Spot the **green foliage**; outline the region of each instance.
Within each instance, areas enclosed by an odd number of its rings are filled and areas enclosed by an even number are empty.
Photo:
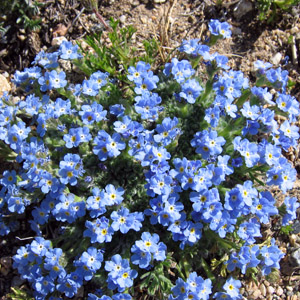
[[[84,50],[79,42],[79,45],[85,57],[77,65],[80,69],[88,75],[90,75],[94,72],[100,70],[107,72],[111,75],[122,81],[127,81],[126,77],[127,71],[130,66],[135,65],[138,60],[142,60],[146,62],[152,63],[157,55],[158,49],[157,43],[154,39],[144,42],[143,56],[138,56],[138,50],[133,45],[133,36],[136,31],[135,27],[129,26],[120,29],[119,22],[111,18],[110,20],[110,24],[112,31],[108,33],[109,42],[107,46],[101,39],[102,37],[102,32],[87,37],[85,41],[94,51],[94,53]]]
[[[142,289],[146,288],[148,294],[157,297],[154,299],[165,299],[165,296],[169,294],[171,289],[173,285],[171,281],[167,276],[166,278],[167,269],[168,271],[171,267],[172,263],[171,257],[169,255],[166,260],[161,262],[154,267],[154,269],[142,275],[141,278],[143,280],[139,287]]]
[[[7,294],[5,297],[5,299],[10,300],[33,300],[34,298],[29,295],[29,292],[20,288],[14,287],[11,288],[11,293]]]
[[[289,236],[293,230],[292,226],[290,225],[285,226],[281,227],[280,232],[281,233],[285,235]]]
[[[268,23],[274,22],[280,10],[284,11],[288,11],[294,6],[299,4],[300,0],[257,0],[258,7],[259,11],[259,19],[264,21],[266,18]]]
[[[27,0],[10,0],[6,1],[2,1],[0,9],[1,16],[6,16],[6,20],[10,21],[15,18],[15,23],[21,26],[22,28],[30,30],[37,30],[40,28],[41,20],[39,17],[35,17],[40,13],[40,8],[43,4],[39,2],[35,1]],[[0,24],[0,31],[3,31],[7,23],[2,21]]]

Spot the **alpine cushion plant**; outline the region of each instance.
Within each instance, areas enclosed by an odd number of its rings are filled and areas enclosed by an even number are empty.
[[[225,56],[210,52],[209,45],[201,45],[199,40],[184,41],[180,49],[185,57],[181,60],[174,58],[165,65],[162,72],[152,72],[150,64],[143,61],[125,68],[127,73],[117,79],[99,69],[80,83],[73,83],[61,66],[64,59],[84,63],[85,57],[69,42],[63,42],[57,52],[38,54],[33,67],[15,73],[14,82],[24,94],[19,103],[13,103],[11,96],[6,93],[1,99],[0,126],[1,154],[6,161],[17,162],[14,169],[3,171],[1,182],[1,199],[0,234],[13,236],[18,227],[18,215],[31,213],[32,217],[28,222],[34,240],[18,248],[13,265],[31,285],[35,299],[58,299],[62,297],[73,298],[84,284],[87,299],[133,299],[143,292],[161,299],[241,299],[239,274],[266,276],[280,266],[279,261],[284,256],[274,239],[262,239],[261,228],[275,216],[282,215],[282,225],[287,225],[296,218],[297,198],[287,196],[280,208],[267,187],[275,185],[286,194],[291,189],[296,178],[296,171],[284,155],[285,151],[297,145],[298,129],[294,124],[300,112],[298,101],[287,93],[287,72],[263,62],[257,62],[257,80],[253,87],[241,71],[230,70]],[[230,35],[230,26],[213,19],[210,24],[212,34],[210,44]],[[205,64],[207,71],[207,83],[199,81],[197,74],[199,64]],[[282,115],[286,121],[279,123],[276,114]]]

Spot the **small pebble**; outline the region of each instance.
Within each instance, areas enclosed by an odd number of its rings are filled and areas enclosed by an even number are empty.
[[[147,22],[147,18],[146,18],[142,16],[143,17],[140,17],[141,22],[144,24],[148,23]]]
[[[18,35],[19,40],[23,41],[27,38],[26,37],[25,35]]]
[[[121,15],[123,16],[120,16],[119,21],[120,19],[120,22],[124,24],[126,20],[126,16],[125,15]]]
[[[275,54],[271,59],[271,63],[275,65],[279,65],[282,58],[281,52],[280,54],[279,52]]]
[[[295,267],[299,267],[300,265],[300,248],[296,250],[297,251],[292,252],[289,258],[289,262]]]
[[[270,286],[268,286],[267,289],[267,293],[270,295],[274,294],[275,290],[274,287]]]
[[[283,289],[279,286],[276,290],[276,294],[279,296],[281,296],[283,293]]]
[[[258,289],[257,289],[253,292],[252,297],[254,299],[258,299],[261,295],[261,291]]]
[[[64,36],[60,36],[58,37],[54,37],[51,42],[51,45],[54,46],[59,46],[63,41],[67,41],[67,40]]]
[[[133,0],[131,3],[131,5],[135,7],[139,5],[140,4],[138,0]]]
[[[234,13],[233,13],[235,18],[239,19],[245,15],[252,10],[253,10],[253,5],[250,1],[246,0],[242,0],[240,1],[239,1],[237,5],[236,5],[234,9]]]
[[[265,297],[267,292],[266,286],[263,284],[261,284],[260,287],[261,294]]]
[[[268,287],[270,286],[270,283],[269,282],[265,280],[264,283],[265,286]]]

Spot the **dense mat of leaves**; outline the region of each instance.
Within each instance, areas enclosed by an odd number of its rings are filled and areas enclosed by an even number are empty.
[[[0,127],[1,155],[8,161],[17,162],[12,169],[4,171],[1,180],[1,198],[0,235],[6,235],[18,229],[18,216],[29,212],[32,241],[18,249],[13,264],[23,278],[31,284],[35,299],[51,299],[72,298],[83,285],[88,299],[131,299],[142,292],[160,299],[241,299],[239,274],[270,274],[284,255],[276,244],[275,239],[262,239],[260,228],[274,216],[282,216],[282,227],[296,218],[297,198],[286,197],[280,208],[267,188],[275,184],[285,193],[291,189],[296,178],[296,171],[283,154],[291,147],[296,147],[299,134],[295,122],[300,112],[298,100],[288,94],[288,71],[274,68],[267,62],[257,61],[255,65],[257,80],[253,87],[240,71],[229,70],[227,57],[210,52],[210,46],[218,41],[231,35],[229,24],[213,20],[209,25],[211,37],[207,45],[201,44],[199,40],[182,41],[179,58],[174,58],[154,74],[147,59],[138,61],[135,65],[120,66],[120,74],[113,76],[104,70],[90,71],[91,76],[78,83],[60,67],[68,60],[87,69],[87,55],[70,42],[63,42],[55,53],[38,53],[32,67],[15,73],[14,82],[22,91],[23,96],[18,103],[13,103],[13,98],[6,93],[1,99]],[[207,82],[200,82],[197,72],[199,64],[206,64]],[[106,59],[114,59],[109,51]]]

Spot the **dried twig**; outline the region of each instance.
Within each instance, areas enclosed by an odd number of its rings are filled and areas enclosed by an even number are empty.
[[[105,27],[107,30],[111,30],[111,29],[105,21],[99,12],[94,7],[93,11],[96,15],[100,21]]]
[[[294,65],[297,65],[298,63],[297,52],[296,43],[296,39],[294,35],[292,38],[291,48],[292,56],[292,61]]]

